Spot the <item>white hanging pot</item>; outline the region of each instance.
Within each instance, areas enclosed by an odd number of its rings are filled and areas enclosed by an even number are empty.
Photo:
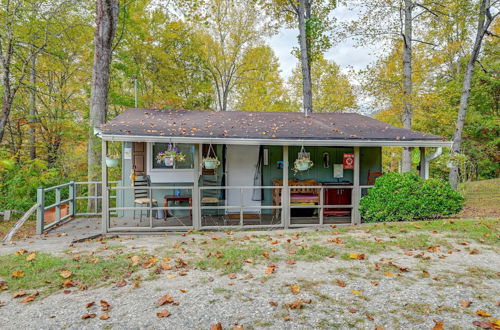
[[[114,158],[106,157],[105,162],[106,162],[106,166],[109,167],[117,167],[119,163],[118,159],[116,158]]]
[[[172,156],[168,156],[164,158],[164,162],[165,166],[173,166],[174,162],[174,157]]]
[[[305,171],[309,169],[313,166],[313,162],[310,159],[306,158],[299,158],[295,160],[294,167],[297,171]]]
[[[216,158],[204,158],[203,161],[203,167],[206,169],[215,169],[219,167],[220,165],[220,161]]]

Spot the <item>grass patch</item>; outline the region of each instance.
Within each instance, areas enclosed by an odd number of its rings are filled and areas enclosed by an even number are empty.
[[[373,240],[365,239],[359,239],[352,237],[347,236],[343,237],[339,237],[345,242],[344,248],[354,251],[357,251],[357,253],[363,253],[376,254],[381,252],[387,250],[390,245],[392,245],[392,241],[387,241],[377,242]]]
[[[86,256],[77,261],[76,260],[63,257],[57,257],[47,253],[37,253],[36,258],[31,261],[26,260],[26,254],[22,255],[13,254],[0,256],[0,276],[6,281],[10,291],[39,289],[41,292],[48,293],[61,289],[65,279],[60,276],[60,272],[64,270],[68,270],[72,272],[70,279],[77,285],[82,286],[93,286],[102,284],[111,281],[121,279],[131,272],[137,270],[137,267],[132,267],[127,255],[118,255],[100,258],[96,261],[95,257]],[[15,271],[20,271],[24,272],[24,277],[13,278],[11,274]]]
[[[310,246],[309,248],[303,249],[298,249],[295,254],[298,260],[309,261],[319,261],[324,259],[328,257],[332,257],[336,255],[336,251],[329,247],[315,244]]]
[[[245,260],[251,259],[255,262],[265,258],[261,255],[267,250],[262,247],[257,245],[248,244],[244,246],[228,246],[220,250],[216,249],[211,249],[209,250],[212,255],[196,262],[197,267],[204,270],[209,269],[221,270],[223,274],[236,273],[242,271],[245,264]],[[219,257],[217,256],[218,250],[222,253]]]
[[[500,213],[500,178],[495,179],[470,182],[466,182],[459,185],[459,190],[464,196],[466,201],[464,209],[459,215],[463,217],[498,217]]]
[[[500,241],[498,237],[500,233],[500,218],[498,219],[489,219],[477,220],[473,219],[461,220],[445,220],[421,221],[398,223],[388,223],[367,225],[365,229],[370,229],[372,233],[383,233],[389,235],[400,235],[409,238],[408,233],[415,232],[433,232],[439,234],[443,234],[447,237],[454,238],[464,238],[472,239],[484,244],[498,244]]]

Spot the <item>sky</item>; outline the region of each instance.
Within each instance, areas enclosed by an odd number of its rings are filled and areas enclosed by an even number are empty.
[[[358,71],[364,68],[375,60],[375,55],[370,54],[374,51],[367,47],[355,47],[353,39],[347,39],[338,44],[333,47],[325,54],[325,58],[335,61],[341,68],[344,73],[351,69]],[[292,70],[298,65],[298,59],[291,54],[293,48],[298,46],[298,29],[282,29],[280,33],[270,38],[269,43],[279,58],[282,75],[286,78],[291,77]],[[349,21],[357,18],[356,13],[343,6],[341,6],[332,13],[339,21]]]
[[[345,39],[333,47],[324,54],[325,59],[332,60],[340,67],[342,72],[348,76],[354,91],[357,96],[357,102],[359,107],[358,111],[368,114],[373,111],[370,105],[372,100],[360,92],[360,88],[361,82],[357,73],[376,61],[378,57],[382,55],[381,51],[384,47],[377,47],[377,45],[359,47],[355,45],[354,39]],[[268,42],[279,59],[281,74],[287,80],[292,74],[293,69],[297,66],[299,62],[297,58],[291,54],[294,47],[298,48],[298,29],[282,29],[279,33],[271,37]],[[348,22],[357,19],[358,15],[354,12],[345,6],[340,6],[332,13],[338,22]]]

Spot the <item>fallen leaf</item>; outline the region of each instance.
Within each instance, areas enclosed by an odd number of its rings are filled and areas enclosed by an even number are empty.
[[[68,279],[69,280],[64,281],[63,285],[62,283],[63,288],[67,288],[72,287],[74,286],[74,282],[72,280]]]
[[[170,264],[169,264],[163,263],[165,264],[161,264],[161,266],[160,266],[162,270],[170,270],[172,269],[172,265]]]
[[[219,322],[215,324],[213,324],[210,326],[210,330],[222,330],[222,324]]]
[[[311,299],[301,299],[291,302],[285,304],[285,308],[286,307],[290,309],[301,309],[303,304],[309,304],[312,302]]]
[[[22,255],[27,253],[28,251],[25,249],[21,249],[17,251],[16,252],[17,255]]]
[[[288,259],[286,262],[287,264],[292,265],[296,264],[296,261],[292,259]]]
[[[127,283],[125,279],[121,279],[121,280],[117,282],[116,287],[123,287],[127,285]]]
[[[27,261],[31,261],[35,259],[36,257],[36,253],[30,253],[26,258]]]
[[[483,310],[477,310],[476,313],[476,315],[483,317],[490,317],[491,315],[491,314]]]
[[[351,253],[349,253],[349,258],[351,259],[364,260],[365,258],[365,254]]]
[[[37,291],[33,293],[22,300],[20,301],[23,303],[25,303],[33,301],[39,294],[39,292]]]
[[[278,303],[274,301],[269,301],[269,304],[272,306],[278,306]]]
[[[237,275],[233,273],[232,273],[228,275],[228,278],[231,279],[236,279],[237,277]]]
[[[271,274],[275,272],[277,267],[277,266],[273,264],[269,264],[271,265],[268,265],[266,269],[264,271],[265,274]]]
[[[473,303],[470,301],[461,300],[460,303],[461,306],[466,307],[468,307]]]
[[[11,275],[14,278],[20,278],[25,276],[25,273],[24,272],[20,270],[15,270],[17,271],[13,271]]]
[[[0,281],[0,291],[7,290],[8,288],[7,283],[4,281]]]
[[[376,325],[374,329],[377,330],[385,330],[385,328],[379,325]]]
[[[158,318],[162,318],[170,316],[170,312],[166,309],[162,310],[156,314]]]
[[[109,314],[105,313],[103,314],[99,317],[101,320],[108,320],[110,318]]]
[[[494,328],[495,325],[492,322],[486,321],[476,321],[472,322],[472,324],[477,327],[484,329],[491,329],[495,330],[499,328]]]
[[[270,256],[268,252],[263,252],[262,255],[264,258],[268,259]]]
[[[245,259],[244,261],[245,263],[249,263],[250,264],[254,262],[254,260],[249,258],[250,259]]]
[[[337,285],[341,287],[345,287],[347,285],[345,281],[338,279],[337,278],[336,283]]]
[[[94,313],[86,313],[84,314],[83,314],[81,318],[84,319],[93,318],[97,315]]]
[[[70,277],[72,275],[72,271],[66,270],[60,272],[60,276],[66,279]]]
[[[378,286],[379,282],[377,281],[370,281],[370,284],[374,286]]]
[[[139,264],[140,260],[140,256],[135,255],[131,257],[132,265],[133,266],[137,266]]]
[[[189,291],[186,289],[180,289],[178,290],[182,293],[186,293]]]
[[[18,298],[26,295],[28,293],[24,290],[21,290],[16,292],[11,296],[14,298]]]
[[[384,275],[388,277],[392,277],[396,275],[395,274],[390,272],[384,272]]]
[[[106,301],[104,300],[100,300],[100,304],[102,312],[103,311],[107,311],[111,309],[111,305]]]
[[[87,309],[95,305],[95,301],[94,301],[87,303],[86,306]]]
[[[433,328],[431,329],[434,330],[443,330],[444,321],[441,321],[433,320],[435,324]]]
[[[346,243],[341,239],[337,237],[334,238],[329,238],[328,237],[327,242],[339,244],[341,245]]]
[[[360,311],[358,310],[353,308],[349,308],[348,311],[351,313],[356,313]]]
[[[173,298],[167,295],[165,295],[158,299],[157,303],[157,306],[162,306],[168,303],[172,303],[174,301]]]
[[[360,295],[361,293],[361,291],[357,290],[352,290],[352,293],[356,295]]]
[[[300,287],[298,285],[294,284],[292,284],[290,288],[292,293],[295,294],[301,293],[300,292]]]

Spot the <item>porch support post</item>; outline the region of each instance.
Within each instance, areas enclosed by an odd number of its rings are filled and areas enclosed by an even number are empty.
[[[288,175],[289,171],[289,161],[288,146],[283,146],[283,176],[282,174],[283,179],[282,202],[282,213],[281,211],[284,227],[286,229],[288,229],[290,221],[290,200],[289,198],[290,196],[288,188],[288,183],[289,179]]]
[[[360,181],[360,147],[354,147],[354,159],[353,182],[353,187],[352,200],[353,204],[352,213],[352,224],[357,224],[361,223],[361,217],[359,211],[359,204],[361,196]]]
[[[101,164],[102,168],[102,181],[101,185],[102,193],[102,213],[101,211],[102,217],[101,221],[102,233],[105,234],[108,232],[109,214],[109,207],[108,184],[108,177],[107,168],[105,160],[107,155],[107,141],[102,140],[102,146],[101,150],[102,154]]]
[[[194,229],[199,229],[201,226],[201,212],[200,205],[201,207],[200,199],[199,180],[201,172],[200,165],[201,160],[200,155],[201,145],[197,144],[195,145],[194,160],[194,176],[193,180],[192,201],[192,208],[191,212],[192,216],[192,222]]]
[[[420,164],[419,174],[422,179],[426,179],[426,174],[427,170],[426,168],[428,165],[426,161],[425,148],[426,147],[419,147],[420,151]]]

